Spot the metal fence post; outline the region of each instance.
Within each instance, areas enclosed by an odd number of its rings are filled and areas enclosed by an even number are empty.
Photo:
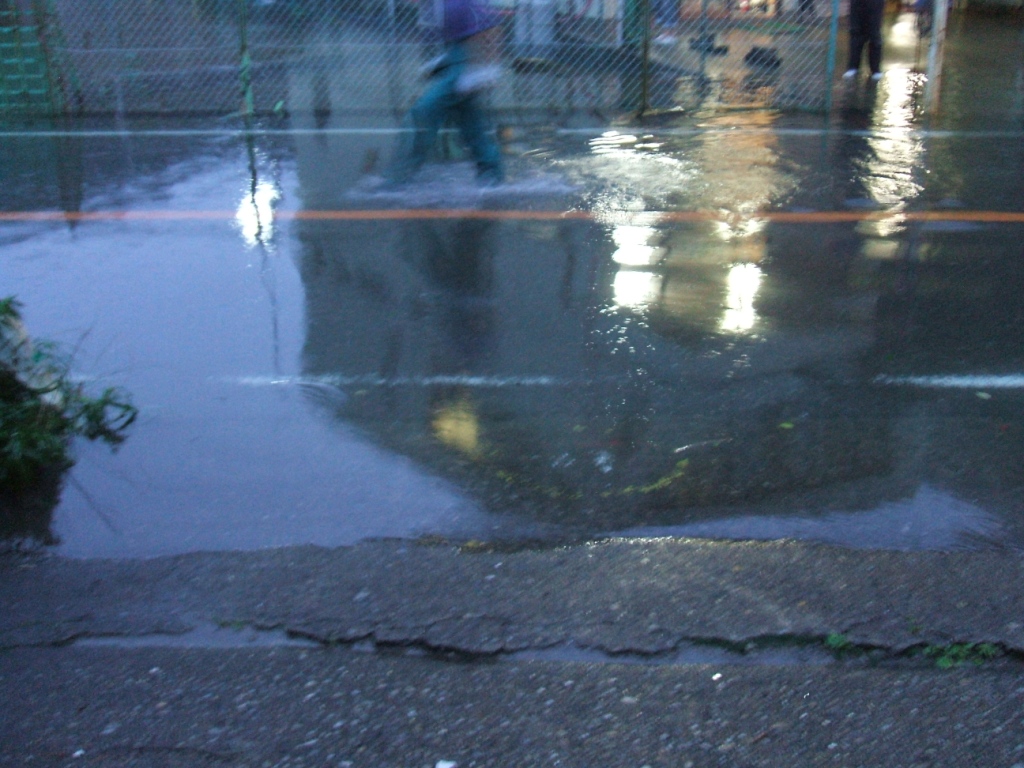
[[[831,113],[833,102],[833,82],[835,69],[838,32],[839,10],[839,0],[831,0],[831,14],[829,30],[828,50],[826,66],[825,89],[825,113]]]
[[[932,114],[938,109],[941,84],[941,76],[944,54],[944,46],[947,22],[947,0],[933,0],[933,22],[928,56],[927,77],[924,93],[924,109],[927,114]]]
[[[252,83],[252,63],[249,49],[248,30],[248,0],[238,0],[240,43],[240,73],[242,104],[242,114],[250,118],[254,113],[254,101]]]
[[[651,0],[641,0],[640,14],[642,26],[641,49],[642,62],[641,73],[641,86],[640,105],[638,116],[643,117],[650,109],[650,76],[651,54],[651,28],[652,24],[651,11]]]

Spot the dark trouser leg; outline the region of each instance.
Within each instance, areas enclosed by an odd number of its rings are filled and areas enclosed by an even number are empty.
[[[867,42],[867,38],[860,30],[855,31],[851,25],[849,54],[847,70],[858,70],[863,49]]]
[[[882,48],[882,24],[884,12],[884,0],[870,0],[869,4],[868,33],[868,56],[871,73],[881,72]]]
[[[852,0],[849,19],[850,31],[850,45],[848,69],[858,69],[864,46],[868,47],[869,68],[873,74],[881,70],[882,48],[882,34],[881,30],[884,12],[885,0]]]
[[[849,16],[849,43],[848,70],[855,70],[859,68],[864,46],[867,42],[866,25],[866,0],[851,0]]]
[[[478,176],[492,182],[501,182],[504,177],[502,160],[499,147],[490,133],[490,126],[483,109],[480,96],[474,93],[468,95],[461,99],[455,108],[455,117],[462,137],[469,148],[477,165]]]
[[[420,169],[428,158],[436,142],[438,133],[441,127],[445,112],[449,108],[452,99],[453,79],[449,77],[436,77],[410,110],[407,120],[412,136],[403,137],[390,175],[394,181],[406,181]]]

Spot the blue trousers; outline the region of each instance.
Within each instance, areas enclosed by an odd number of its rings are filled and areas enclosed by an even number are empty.
[[[475,160],[479,177],[488,181],[502,182],[504,174],[500,150],[491,133],[491,128],[479,92],[459,93],[455,87],[466,66],[465,57],[457,46],[449,53],[449,63],[432,77],[425,91],[411,109],[409,115],[413,135],[396,163],[395,179],[405,181],[423,166],[435,145],[438,133],[448,117],[453,121]]]

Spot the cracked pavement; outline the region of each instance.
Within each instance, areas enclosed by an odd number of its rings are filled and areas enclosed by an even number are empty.
[[[855,551],[788,542],[746,544],[667,539],[610,541],[561,549],[500,551],[438,543],[379,541],[338,549],[303,547],[240,553],[208,553],[135,561],[91,561],[29,556],[1,560],[0,681],[7,703],[0,721],[0,765],[197,765],[482,766],[557,765],[574,766],[935,765],[1024,765],[1022,559],[1014,552],[903,553]],[[208,627],[275,629],[318,642],[305,647],[248,645],[240,631],[238,647],[205,647],[187,633]],[[931,659],[905,654],[917,646],[986,642],[1000,648],[999,660],[940,671]],[[810,664],[796,652],[758,662],[758,647],[817,647],[833,632],[868,651],[843,660],[818,657]],[[674,663],[671,654],[690,644],[720,649],[701,663]],[[181,647],[159,647],[173,635],[183,638]],[[79,640],[113,637],[114,647]],[[583,662],[565,649],[591,652]]]
[[[0,564],[5,606],[0,622],[0,647],[58,644],[82,637],[184,633],[202,624],[237,625],[282,629],[323,642],[375,641],[484,655],[569,644],[615,653],[656,654],[671,651],[684,641],[716,641],[740,646],[762,638],[819,638],[842,632],[854,643],[899,652],[923,643],[990,642],[1013,651],[1024,651],[1024,561],[1011,552],[913,553],[853,551],[791,542],[745,544],[666,539],[620,540],[566,548],[512,552],[478,551],[447,545],[384,541],[337,549],[302,547],[241,553],[194,554],[140,561],[81,561],[51,558],[10,558]]]

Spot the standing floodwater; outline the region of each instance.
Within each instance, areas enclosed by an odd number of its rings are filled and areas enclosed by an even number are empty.
[[[130,439],[114,457],[83,446],[53,519],[62,552],[75,556],[136,555],[305,543],[337,545],[380,536],[559,541],[611,534],[810,538],[867,547],[944,548],[1022,542],[1020,455],[1024,446],[1024,299],[1020,298],[1024,198],[1020,70],[990,67],[985,50],[1017,51],[1021,31],[987,23],[951,34],[942,111],[929,122],[920,114],[921,75],[890,58],[883,81],[840,89],[830,118],[751,112],[611,127],[597,116],[577,114],[544,126],[509,125],[504,133],[508,183],[482,190],[457,146],[426,182],[391,190],[366,177],[366,157],[395,145],[396,122],[296,116],[249,133],[191,122],[147,132],[14,132],[3,137],[0,239],[7,292],[22,300],[30,332],[74,346],[77,374],[130,390],[141,414]]]

